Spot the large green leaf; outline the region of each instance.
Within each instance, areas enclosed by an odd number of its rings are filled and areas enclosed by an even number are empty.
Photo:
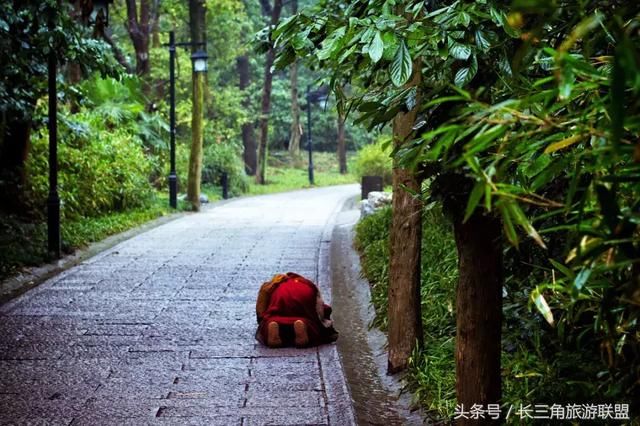
[[[449,37],[449,52],[452,57],[459,60],[466,60],[471,56],[472,50],[470,46],[457,42]]]
[[[382,57],[384,49],[384,44],[380,33],[378,30],[373,38],[368,48],[368,53],[373,63],[377,63]]]
[[[397,86],[401,86],[407,82],[411,75],[412,71],[412,60],[406,44],[404,40],[402,40],[399,46],[391,66],[390,73],[392,83]]]
[[[472,60],[468,66],[459,69],[456,74],[454,78],[454,85],[461,87],[465,85],[471,81],[475,76],[477,72],[478,68],[477,61],[474,56]]]

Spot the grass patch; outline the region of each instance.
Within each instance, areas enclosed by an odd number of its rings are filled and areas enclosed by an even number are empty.
[[[174,212],[168,207],[168,196],[156,196],[147,206],[120,212],[111,213],[97,217],[90,217],[73,220],[63,220],[61,226],[62,252],[68,254],[93,242],[99,241],[111,235],[119,233],[135,227],[149,221]],[[42,264],[51,260],[47,251],[47,228],[46,219],[42,220],[26,222],[14,216],[3,216],[0,227],[0,280],[14,274],[22,267]],[[179,206],[183,210],[187,208],[186,204],[181,202]]]
[[[248,194],[253,195],[267,194],[309,188],[356,183],[356,177],[350,173],[343,175],[339,173],[336,154],[320,152],[314,153],[314,185],[309,185],[308,172],[308,157],[304,154],[295,165],[286,151],[277,151],[270,154],[268,166],[266,173],[266,185],[259,185],[252,179],[249,186]]]

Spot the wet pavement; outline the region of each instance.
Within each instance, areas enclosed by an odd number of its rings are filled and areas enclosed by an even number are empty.
[[[255,340],[255,299],[259,285],[277,272],[295,271],[317,282],[329,303],[329,249],[334,220],[343,201],[359,192],[357,184],[241,199],[163,225],[124,242],[55,277],[0,308],[0,424],[85,425],[141,425],[152,424],[201,425],[349,425],[354,423],[353,409],[335,345],[300,350],[262,348]]]

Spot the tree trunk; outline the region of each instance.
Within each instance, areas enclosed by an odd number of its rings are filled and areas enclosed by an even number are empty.
[[[458,403],[467,411],[475,404],[480,404],[486,408],[488,404],[498,404],[501,396],[501,374],[500,367],[501,345],[502,301],[502,284],[503,280],[502,259],[501,223],[499,219],[479,212],[472,215],[466,223],[462,223],[463,207],[454,216],[454,231],[459,260],[459,278],[456,299],[456,320],[457,324],[456,347],[456,387]],[[490,423],[488,419],[484,420],[458,419],[458,425]]]
[[[337,121],[337,154],[339,166],[339,170],[340,174],[346,174],[348,170],[347,169],[346,146],[345,131],[345,117],[339,114]]]
[[[150,17],[150,7],[149,0],[140,0],[140,12],[138,16],[138,8],[136,4],[136,0],[126,0],[127,12],[127,29],[133,44],[136,56],[136,74],[140,76],[148,76],[150,72],[149,49],[151,28]],[[148,85],[145,85],[145,91],[148,91]]]
[[[422,345],[423,335],[421,319],[420,289],[422,219],[422,203],[403,187],[419,193],[421,185],[416,175],[410,170],[400,168],[394,158],[393,177],[392,223],[390,234],[390,275],[388,313],[389,318],[388,333],[389,344],[388,367],[388,375],[404,370],[408,365],[409,358],[416,344]],[[406,113],[397,113],[393,123],[393,140],[394,146],[402,145],[412,134],[417,111],[417,107]],[[413,65],[413,77],[406,87],[418,87],[421,81],[420,60],[416,59]]]
[[[103,39],[111,46],[113,52],[116,59],[121,66],[123,66],[128,74],[133,74],[134,71],[120,48],[117,45],[113,39],[109,30],[105,28],[105,30],[102,34]]]
[[[161,47],[160,38],[159,18],[160,12],[160,0],[152,0],[151,17],[152,24],[151,25],[151,29],[152,37],[151,35],[152,43],[152,47],[157,48]]]
[[[300,110],[298,102],[297,71],[297,61],[294,61],[290,68],[291,98],[291,109],[292,121],[291,125],[289,145],[288,149],[293,163],[296,164],[300,162],[300,144],[302,133],[302,126],[300,120]]]
[[[252,176],[256,175],[257,167],[257,158],[255,137],[254,130],[254,122],[247,122],[242,125],[243,156],[246,174]],[[240,90],[244,91],[250,86],[250,75],[249,60],[247,55],[237,57],[237,68],[239,76],[239,86]],[[242,104],[246,111],[252,111],[251,99],[248,94],[244,94],[244,99]]]
[[[191,204],[192,210],[197,211],[200,209],[200,189],[202,168],[203,146],[204,91],[205,90],[206,74],[201,72],[196,73],[192,72],[193,90],[192,113],[192,140],[188,171],[187,194],[187,199]],[[195,43],[204,42],[205,20],[205,7],[204,0],[189,0],[190,22],[190,26],[191,40]],[[200,46],[191,47],[193,51],[201,48]]]
[[[71,14],[72,19],[77,22],[81,26],[88,26],[88,17],[90,12],[87,8],[87,2],[80,0],[73,0],[73,8]],[[82,80],[82,70],[80,64],[77,62],[71,61],[66,66],[66,74],[69,85],[74,85],[78,83]],[[76,102],[73,102],[71,106],[72,112],[77,112],[78,106]]]
[[[300,162],[300,144],[302,133],[303,133],[300,121],[300,110],[298,102],[298,65],[296,60],[291,64],[290,71],[291,101],[291,115],[292,119],[289,144],[288,148],[293,164],[296,165]],[[291,9],[292,15],[297,14],[298,8],[298,0],[291,0]]]
[[[267,153],[268,131],[268,122],[270,110],[270,100],[271,96],[273,75],[271,71],[274,62],[275,54],[272,41],[266,57],[265,64],[265,74],[261,106],[260,129],[260,139],[258,149],[258,168],[255,181],[259,184],[265,184]],[[271,28],[275,28],[279,20],[282,7],[282,0],[274,0],[274,4],[271,16]]]

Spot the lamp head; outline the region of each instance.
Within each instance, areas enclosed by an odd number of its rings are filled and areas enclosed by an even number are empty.
[[[208,55],[204,50],[198,49],[197,51],[193,52],[191,56],[193,68],[193,72],[200,73],[207,72],[208,68],[208,62],[207,64]]]

